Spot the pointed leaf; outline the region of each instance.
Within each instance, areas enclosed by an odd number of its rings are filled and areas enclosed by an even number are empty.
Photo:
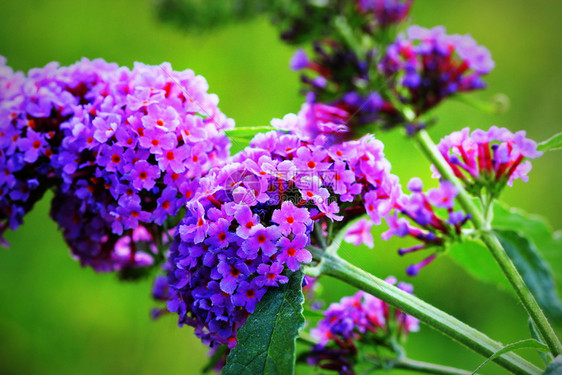
[[[302,284],[303,274],[299,270],[291,275],[288,283],[276,288],[270,288],[263,298],[257,305],[254,313],[250,315],[242,328],[238,331],[236,347],[232,350],[227,358],[227,362],[222,371],[222,375],[252,375],[256,374],[279,375],[289,375],[294,373],[295,361],[296,340],[299,331],[304,325],[303,307],[304,297],[302,291]]]
[[[533,339],[525,339],[505,346],[501,349],[496,352],[491,356],[484,361],[477,369],[473,371],[472,375],[476,374],[482,367],[490,361],[495,359],[503,354],[519,349],[535,349],[543,351],[547,351],[549,350],[547,346]]]
[[[522,235],[513,231],[495,230],[496,233],[505,250],[520,273],[526,284],[535,297],[538,303],[551,318],[557,321],[562,320],[562,303],[557,296],[554,280],[549,266],[544,260],[534,245],[526,238]]]
[[[471,275],[479,280],[493,284],[503,290],[510,290],[510,285],[488,249],[484,245],[479,242],[470,240],[465,241],[452,245],[447,253]]]
[[[538,145],[537,149],[544,152],[554,150],[561,149],[562,147],[562,132],[556,134],[547,140],[540,143]]]

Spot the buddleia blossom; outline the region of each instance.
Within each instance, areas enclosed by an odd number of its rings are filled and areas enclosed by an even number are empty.
[[[372,15],[375,18],[377,26],[383,27],[387,27],[401,22],[408,16],[413,0],[357,0],[357,5],[360,12]]]
[[[59,112],[56,108],[64,107],[71,95],[52,88],[35,85],[27,80],[23,72],[14,72],[6,63],[6,59],[0,55],[0,242],[7,245],[1,236],[8,227],[15,231],[21,224],[24,216],[43,195],[54,182],[51,165],[52,150],[60,144],[60,138],[56,132],[58,121],[63,121],[68,114]],[[44,69],[50,72],[55,68],[52,64]]]
[[[483,89],[486,85],[482,78],[494,68],[494,63],[489,52],[484,46],[478,45],[470,35],[447,35],[444,27],[440,26],[429,29],[418,26],[410,26],[405,35],[400,35],[394,43],[389,46],[379,68],[391,81],[391,89],[397,93],[403,103],[411,105],[417,114],[423,113],[437,105],[444,99],[457,93]]]
[[[222,344],[236,345],[236,333],[268,289],[276,287],[289,281],[287,275],[313,260],[306,247],[311,244],[319,245],[311,234],[314,229],[321,232],[367,212],[373,221],[378,222],[390,211],[400,192],[396,177],[390,174],[390,166],[382,151],[383,145],[371,136],[338,145],[327,146],[302,140],[296,134],[273,131],[255,136],[248,148],[233,157],[231,163],[201,179],[201,187],[196,196],[188,205],[186,217],[180,224],[170,253],[168,279],[170,290],[169,310],[179,314],[179,323],[193,326],[197,335],[208,345],[215,346]]]
[[[390,347],[390,340],[402,340],[411,332],[419,331],[419,321],[415,318],[400,311],[390,306],[385,302],[363,291],[358,291],[355,295],[342,298],[339,302],[331,304],[323,314],[324,318],[310,331],[311,336],[319,342],[306,356],[307,364],[329,370],[336,371],[340,374],[350,375],[355,374],[354,365],[357,361],[358,353],[371,349],[373,344]],[[408,284],[399,282],[393,277],[388,277],[386,282],[395,286],[408,293],[413,293],[413,287]]]
[[[41,69],[32,69],[25,80],[23,93],[19,96],[21,112],[18,116],[30,124],[25,131],[25,144],[18,149],[24,154],[11,160],[32,163],[39,158],[47,161],[48,177],[57,182],[51,185],[41,182],[40,187],[56,189],[51,211],[73,253],[82,263],[100,271],[116,270],[125,267],[146,265],[146,260],[138,261],[136,256],[120,257],[115,247],[122,238],[133,239],[135,230],[142,227],[153,236],[153,244],[158,244],[165,225],[174,225],[173,219],[197,187],[198,179],[211,168],[220,164],[227,158],[230,144],[223,131],[233,127],[233,122],[217,109],[218,97],[207,93],[208,87],[205,79],[188,70],[181,72],[173,71],[170,65],[150,66],[136,63],[132,70],[100,60],[90,61],[85,59],[69,67],[60,67],[54,62]],[[20,126],[12,120],[10,129]]]
[[[412,191],[410,195],[403,194],[397,201],[393,216],[389,215],[386,219],[389,229],[381,235],[383,239],[387,240],[394,236],[403,237],[412,237],[422,242],[421,244],[398,251],[399,255],[403,255],[427,249],[433,253],[420,262],[409,266],[406,271],[408,275],[413,276],[417,275],[421,269],[430,264],[449,243],[460,239],[462,226],[467,222],[470,216],[461,211],[454,211],[455,198],[458,194],[457,188],[448,181],[441,181],[439,187],[430,190],[426,193],[422,192],[423,184],[419,178],[412,178],[408,184],[408,189]]]
[[[313,54],[309,57],[304,50],[297,50],[291,60],[290,65],[292,69],[302,71],[301,80],[304,86],[304,91],[307,95],[308,107],[325,105],[320,103],[328,103],[332,109],[337,108],[338,117],[342,118],[346,129],[338,129],[339,141],[357,138],[366,133],[366,126],[382,128],[388,128],[403,121],[401,116],[391,103],[375,90],[365,90],[366,87],[377,86],[381,88],[381,84],[376,84],[376,64],[377,54],[374,50],[361,57],[343,44],[331,40],[315,42]]]
[[[526,138],[526,131],[521,131],[513,133],[507,129],[493,126],[487,131],[476,129],[471,134],[469,128],[454,132],[442,139],[438,145],[439,150],[446,160],[456,176],[466,184],[469,191],[475,195],[479,196],[483,187],[490,191],[494,197],[498,196],[505,185],[512,186],[514,180],[519,179],[528,182],[528,172],[533,168],[529,159],[540,157],[543,153],[537,150],[537,144],[533,140]],[[433,177],[440,177],[440,175],[432,165]]]

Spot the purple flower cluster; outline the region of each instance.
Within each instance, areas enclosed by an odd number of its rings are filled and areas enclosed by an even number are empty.
[[[455,198],[458,194],[458,190],[449,181],[441,181],[439,187],[430,190],[426,193],[422,193],[423,185],[419,178],[412,178],[408,184],[408,188],[412,193],[408,195],[404,194],[397,200],[394,214],[385,218],[390,229],[382,234],[382,239],[387,240],[394,236],[402,237],[411,236],[423,243],[406,249],[401,249],[397,252],[402,255],[426,249],[432,249],[436,251],[420,262],[409,266],[406,271],[408,275],[413,276],[417,275],[421,269],[433,261],[437,256],[438,252],[446,248],[447,242],[457,240],[461,234],[461,227],[471,218],[462,211],[454,211]],[[449,217],[445,220],[440,211],[446,211]]]
[[[353,365],[355,361],[353,357],[357,355],[359,345],[365,344],[366,348],[372,346],[374,341],[380,345],[388,345],[389,338],[403,338],[410,332],[415,332],[419,330],[419,320],[391,307],[385,302],[363,291],[358,291],[355,295],[343,298],[337,303],[332,303],[324,313],[324,317],[315,328],[311,329],[311,336],[319,341],[307,356],[307,362],[311,365],[319,366],[324,369],[336,370],[341,374],[354,374]],[[389,277],[385,281],[408,293],[413,293],[413,287],[409,284],[399,282],[393,277]]]
[[[514,180],[519,178],[524,181],[528,181],[528,173],[532,167],[530,161],[524,159],[533,159],[541,156],[543,152],[537,151],[537,144],[533,140],[526,138],[526,131],[521,131],[514,133],[505,128],[500,128],[493,126],[487,131],[477,129],[470,133],[470,129],[466,128],[455,132],[443,138],[438,145],[438,148],[452,169],[456,176],[466,184],[469,191],[478,196],[484,186],[497,197],[505,185],[512,186]],[[441,177],[432,165],[433,177]]]
[[[388,47],[386,54],[380,65],[380,69],[386,77],[391,78],[391,87],[399,96],[401,101],[412,106],[418,115],[435,106],[444,99],[456,93],[485,88],[482,76],[489,73],[494,67],[494,63],[489,52],[485,47],[478,45],[470,35],[447,35],[444,27],[440,26],[429,29],[418,26],[412,26],[408,28],[406,36],[400,35],[394,43]]]
[[[376,21],[378,27],[387,27],[401,22],[408,16],[413,0],[358,0],[357,5],[360,12],[365,13],[372,14]]]
[[[6,59],[0,55],[0,241],[3,245],[7,245],[2,236],[5,230],[9,228],[15,230],[21,225],[24,216],[43,195],[48,186],[53,183],[53,176],[50,164],[53,153],[53,148],[61,144],[57,132],[57,121],[62,119],[65,114],[49,109],[48,114],[43,107],[47,103],[52,103],[55,108],[64,104],[66,97],[57,97],[46,87],[35,86],[32,82],[28,81],[22,72],[14,72],[6,63]]]
[[[199,178],[211,168],[220,164],[227,158],[230,144],[223,131],[235,125],[217,109],[218,97],[207,93],[208,87],[205,79],[189,70],[178,72],[172,70],[170,65],[150,66],[136,63],[132,70],[100,60],[90,61],[85,59],[69,67],[60,67],[54,62],[41,69],[32,69],[23,81],[17,98],[7,103],[16,102],[15,118],[5,125],[6,131],[18,134],[17,153],[6,156],[8,165],[26,165],[44,159],[45,175],[52,179],[52,185],[42,185],[42,189],[54,187],[55,195],[51,212],[60,227],[75,256],[84,264],[100,271],[118,270],[124,267],[145,265],[148,261],[144,256],[137,257],[134,243],[135,231],[142,226],[157,246],[161,241],[164,224],[172,226],[176,223],[166,221],[176,216],[197,188]],[[130,256],[120,256],[119,243],[124,237],[131,245]]]
[[[387,128],[403,120],[392,104],[375,91],[369,91],[365,92],[365,88],[374,84],[373,68],[376,64],[376,51],[370,51],[365,58],[358,57],[355,52],[347,48],[342,44],[330,40],[314,43],[314,58],[309,58],[304,50],[297,50],[290,61],[291,69],[307,71],[300,76],[307,94],[308,108],[312,107],[316,103],[329,103],[331,108],[336,109],[345,116],[337,115],[345,120],[345,129],[338,129],[340,141],[356,138],[368,132],[363,127],[368,126]]]
[[[400,193],[397,178],[390,174],[390,165],[384,157],[382,143],[369,136],[362,139],[331,146],[304,141],[294,134],[273,131],[255,136],[248,148],[233,157],[231,163],[220,169],[213,169],[201,182],[201,188],[188,206],[186,217],[179,225],[176,240],[171,247],[168,277],[170,288],[169,310],[179,314],[179,323],[194,326],[196,334],[208,345],[226,344],[230,347],[236,346],[236,333],[268,289],[288,281],[286,273],[312,261],[311,255],[306,248],[310,243],[318,245],[310,234],[314,228],[321,232],[367,212],[373,221],[378,223],[389,213]]]

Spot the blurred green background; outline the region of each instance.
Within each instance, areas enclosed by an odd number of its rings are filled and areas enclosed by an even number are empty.
[[[15,233],[7,233],[10,249],[0,251],[0,374],[197,374],[206,361],[206,351],[189,328],[177,329],[175,316],[167,316],[156,322],[149,321],[149,311],[154,305],[149,296],[151,284],[148,280],[137,283],[120,283],[114,275],[98,275],[73,261],[55,226],[48,217],[49,202],[47,196],[26,218],[25,224]],[[208,79],[212,91],[221,98],[221,109],[241,126],[264,125],[271,119],[299,109],[302,99],[298,94],[298,76],[288,70],[288,62],[293,50],[279,41],[276,32],[265,18],[226,27],[209,34],[189,35],[158,21],[150,1],[73,0],[5,0],[0,3],[0,52],[16,70],[27,70],[55,60],[66,66],[83,57],[104,59],[131,67],[135,60],[154,65],[168,60],[177,71],[190,68]],[[413,7],[413,20],[424,26],[444,24],[450,32],[469,33],[490,49],[498,66],[488,79],[490,89],[477,96],[486,99],[497,93],[506,93],[511,99],[511,110],[505,115],[487,115],[455,102],[443,104],[437,112],[441,121],[430,131],[436,140],[453,130],[466,126],[486,128],[495,124],[515,130],[526,129],[530,137],[540,141],[562,130],[562,42],[562,3],[558,0],[474,0],[470,1],[418,0]],[[505,343],[528,337],[526,318],[522,309],[509,294],[473,280],[459,267],[444,256],[417,277],[408,280],[415,285],[417,295]],[[528,183],[519,182],[503,196],[507,202],[547,217],[555,228],[561,228],[562,209],[562,155],[560,151],[551,153],[536,161]],[[421,332],[411,336],[407,349],[410,357],[474,369],[482,359],[423,325]],[[402,244],[377,240],[375,249],[348,247],[342,253],[349,259],[381,277],[393,274],[405,280],[404,268],[415,259],[397,257],[395,249]],[[398,132],[376,134],[386,145],[387,156],[393,164],[393,170],[404,182],[416,175],[430,182],[428,165],[414,146]],[[332,301],[353,290],[337,282],[327,281],[331,294],[325,298]],[[498,366],[488,365],[487,374],[504,374]],[[538,361],[536,353],[528,353],[531,360]],[[562,267],[561,255],[557,267]]]

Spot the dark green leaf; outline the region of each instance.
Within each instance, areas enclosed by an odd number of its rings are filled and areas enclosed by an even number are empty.
[[[556,134],[547,140],[540,143],[537,148],[540,151],[546,152],[547,151],[561,149],[562,147],[562,132]]]
[[[476,374],[482,367],[490,361],[495,359],[503,354],[519,349],[535,349],[543,351],[547,351],[549,350],[547,346],[533,339],[525,339],[505,346],[501,349],[496,352],[491,356],[484,361],[472,374]]]
[[[558,375],[562,374],[562,355],[558,355],[549,365],[545,371],[542,375]]]
[[[242,328],[238,331],[237,340],[237,345],[231,352],[227,358],[227,362],[222,372],[223,375],[255,375],[259,374],[276,375],[289,375],[294,373],[295,361],[296,339],[299,331],[304,325],[303,307],[304,297],[302,293],[302,284],[303,274],[299,270],[291,275],[288,283],[276,288],[270,288],[263,298],[257,305],[254,313],[250,315]]]
[[[461,243],[457,243],[451,246],[449,250],[449,255],[470,274],[477,279],[493,284],[504,290],[510,290],[510,285],[488,249],[482,244],[476,241],[466,240]]]
[[[495,230],[496,233],[502,245],[520,273],[526,284],[535,297],[538,303],[551,318],[557,321],[562,320],[562,303],[559,299],[556,292],[555,283],[548,264],[544,260],[534,245],[526,238],[522,235],[513,231],[499,230]]]

